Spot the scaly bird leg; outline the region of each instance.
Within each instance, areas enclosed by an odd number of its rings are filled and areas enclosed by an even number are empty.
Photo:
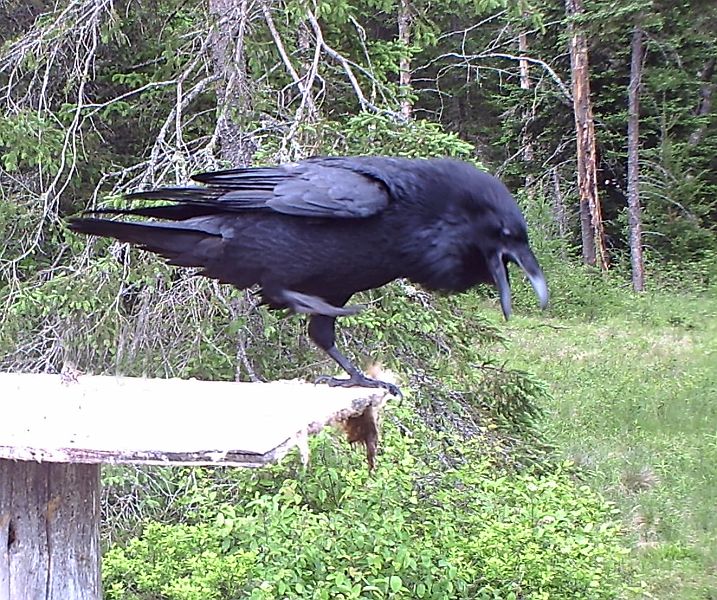
[[[315,384],[325,383],[332,387],[358,387],[383,388],[393,395],[402,398],[402,394],[399,388],[391,383],[369,378],[359,371],[335,346],[335,318],[323,315],[312,315],[309,324],[309,337],[336,362],[349,376],[348,380],[329,376],[322,376],[316,379]]]

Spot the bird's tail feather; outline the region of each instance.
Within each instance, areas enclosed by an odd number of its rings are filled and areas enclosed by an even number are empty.
[[[222,191],[201,186],[192,186],[188,187],[170,187],[126,194],[125,198],[131,201],[136,200],[162,200],[179,204],[152,206],[145,206],[136,208],[114,209],[109,208],[92,210],[87,212],[94,214],[108,214],[140,216],[177,221],[220,213],[224,209],[219,201]]]
[[[150,190],[135,192],[125,195],[126,199],[134,200],[139,199],[162,200],[193,203],[212,202],[216,201],[225,191],[218,188],[212,188],[205,186],[188,186],[184,187],[168,187]]]
[[[193,218],[231,212],[244,212],[248,210],[265,209],[267,201],[272,197],[274,183],[263,181],[256,182],[247,176],[247,181],[241,181],[233,185],[209,186],[169,187],[126,194],[125,198],[131,201],[139,200],[164,201],[177,203],[157,206],[143,206],[123,209],[105,208],[86,211],[91,214],[108,214],[130,216],[139,216],[177,221],[181,221]]]
[[[172,264],[180,266],[204,266],[203,256],[197,252],[205,242],[221,239],[221,235],[196,228],[183,227],[180,225],[148,222],[144,223],[116,221],[104,219],[82,218],[74,218],[68,221],[68,227],[73,231],[90,235],[113,238],[123,242],[127,242],[164,257]]]
[[[143,207],[136,208],[118,209],[105,208],[86,211],[84,214],[114,215],[133,216],[139,216],[176,221],[182,221],[193,218],[217,214],[222,212],[222,207],[215,204],[201,203],[188,203],[168,205]]]

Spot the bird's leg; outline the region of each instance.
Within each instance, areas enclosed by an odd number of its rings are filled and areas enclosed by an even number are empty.
[[[322,376],[316,379],[316,383],[325,383],[333,387],[359,387],[382,388],[388,390],[391,394],[400,398],[402,394],[400,390],[396,385],[367,377],[356,368],[337,348],[335,344],[335,318],[323,315],[312,315],[309,324],[309,337],[337,363],[349,376],[348,380],[329,376]]]

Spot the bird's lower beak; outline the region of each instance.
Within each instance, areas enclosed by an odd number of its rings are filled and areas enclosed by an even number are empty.
[[[527,247],[517,251],[500,251],[493,255],[489,262],[490,269],[499,293],[502,311],[506,319],[510,317],[512,310],[512,300],[507,268],[508,262],[513,262],[518,265],[528,278],[539,301],[540,306],[543,310],[547,306],[549,296],[547,284],[543,273],[531,249]]]

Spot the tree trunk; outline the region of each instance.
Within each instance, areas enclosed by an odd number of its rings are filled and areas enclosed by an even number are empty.
[[[250,163],[255,149],[250,135],[242,129],[246,119],[242,117],[250,111],[250,92],[248,84],[244,41],[248,23],[248,0],[209,0],[209,11],[215,23],[211,46],[215,73],[221,77],[221,82],[217,91],[218,107],[217,127],[222,159],[234,167],[245,166]]]
[[[411,44],[412,22],[411,7],[410,0],[400,0],[398,8],[398,38],[406,48]],[[407,55],[400,57],[399,68],[399,83],[402,88],[404,93],[408,93],[411,83],[411,58]],[[412,106],[409,99],[403,99],[401,102],[401,114],[407,119],[411,118]]]
[[[523,57],[527,56],[528,50],[527,34],[522,29],[518,37],[518,42],[520,58],[519,62],[520,76],[520,87],[524,90],[530,90],[532,86],[530,78],[529,63]],[[523,134],[522,150],[523,160],[528,163],[532,161],[534,156],[532,141],[528,132],[528,126],[533,116],[531,110],[526,108],[523,112],[524,133]]]
[[[569,21],[572,87],[577,143],[578,187],[580,198],[580,209],[583,261],[587,264],[597,266],[602,270],[607,269],[609,265],[606,247],[602,216],[597,187],[597,157],[593,115],[590,97],[589,71],[587,41],[584,35],[573,22],[572,18],[583,14],[582,0],[566,0],[566,10]]]
[[[633,289],[637,292],[644,292],[644,268],[642,238],[641,206],[639,192],[639,99],[644,51],[644,31],[637,25],[633,32],[631,48],[631,64],[630,79],[628,91],[627,178],[629,228],[632,279]]]
[[[101,600],[99,533],[99,465],[27,462],[0,459],[0,600]]]
[[[700,97],[695,112],[695,116],[702,117],[710,114],[714,89],[714,84],[712,80],[714,74],[716,63],[714,55],[706,63],[700,74],[703,84],[700,90]],[[702,125],[689,136],[689,144],[694,146],[699,144],[703,138],[706,131],[706,126]]]

